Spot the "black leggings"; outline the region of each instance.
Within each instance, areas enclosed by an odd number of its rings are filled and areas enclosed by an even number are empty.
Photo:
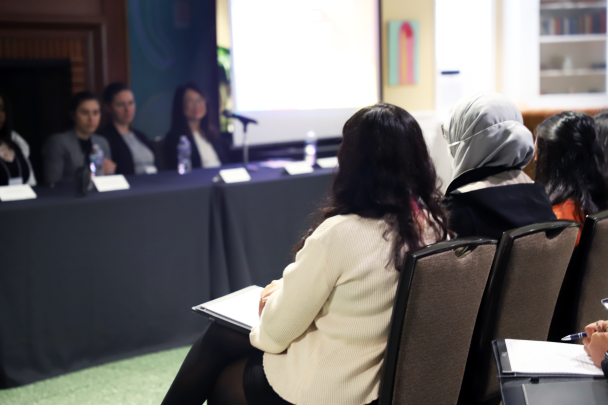
[[[262,360],[263,352],[251,346],[248,336],[211,322],[191,348],[163,401],[161,405],[202,405],[206,399],[209,405],[255,405],[259,404],[272,405],[291,405],[276,394],[270,386],[263,371]]]

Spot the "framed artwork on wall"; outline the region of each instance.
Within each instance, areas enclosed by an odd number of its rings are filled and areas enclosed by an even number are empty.
[[[417,84],[419,80],[419,22],[411,20],[394,20],[388,22],[388,84],[393,86],[398,85]]]

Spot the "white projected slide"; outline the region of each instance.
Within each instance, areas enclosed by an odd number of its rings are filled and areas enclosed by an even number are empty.
[[[344,123],[357,109],[379,101],[379,29],[377,0],[231,0],[232,58],[232,90],[235,112],[257,119],[260,124],[248,126],[249,144],[262,144],[303,140],[307,131],[312,130],[320,137],[340,136]],[[242,145],[242,126],[235,121],[235,144]]]

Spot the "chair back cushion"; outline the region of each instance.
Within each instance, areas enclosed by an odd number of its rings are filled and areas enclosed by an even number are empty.
[[[580,269],[582,274],[578,312],[576,318],[576,331],[582,331],[587,324],[600,320],[608,319],[608,314],[603,306],[600,302],[601,299],[608,298],[608,213],[604,212],[601,219],[595,219],[593,223],[585,222],[585,228],[588,225],[595,225],[592,233],[587,252],[580,252],[587,255],[582,261],[584,268]],[[585,241],[581,237],[581,249]]]
[[[485,374],[486,385],[478,392],[483,393],[483,400],[500,394],[496,367],[492,353],[491,341],[498,339],[520,339],[546,341],[559,291],[575,245],[579,230],[577,225],[566,226],[558,235],[553,235],[540,227],[537,232],[514,238],[508,233],[518,230],[506,232],[499,248],[500,253],[504,238],[512,238],[510,254],[498,255],[493,267],[493,271],[503,271],[502,283],[497,296],[498,301],[494,315],[493,330],[489,339],[483,341],[484,369],[490,371],[477,370],[476,374]]]
[[[474,250],[460,255],[463,248],[451,250],[420,258],[415,263],[411,277],[409,293],[399,340],[399,348],[393,388],[392,404],[397,405],[411,404],[426,404],[443,405],[456,404],[464,372],[468,352],[476,318],[496,249],[496,244],[477,245]]]

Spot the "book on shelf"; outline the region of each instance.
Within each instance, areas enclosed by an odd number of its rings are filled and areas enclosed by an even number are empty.
[[[593,34],[606,34],[606,11],[596,11],[598,12],[559,17],[541,16],[541,36],[546,35],[570,35]]]

